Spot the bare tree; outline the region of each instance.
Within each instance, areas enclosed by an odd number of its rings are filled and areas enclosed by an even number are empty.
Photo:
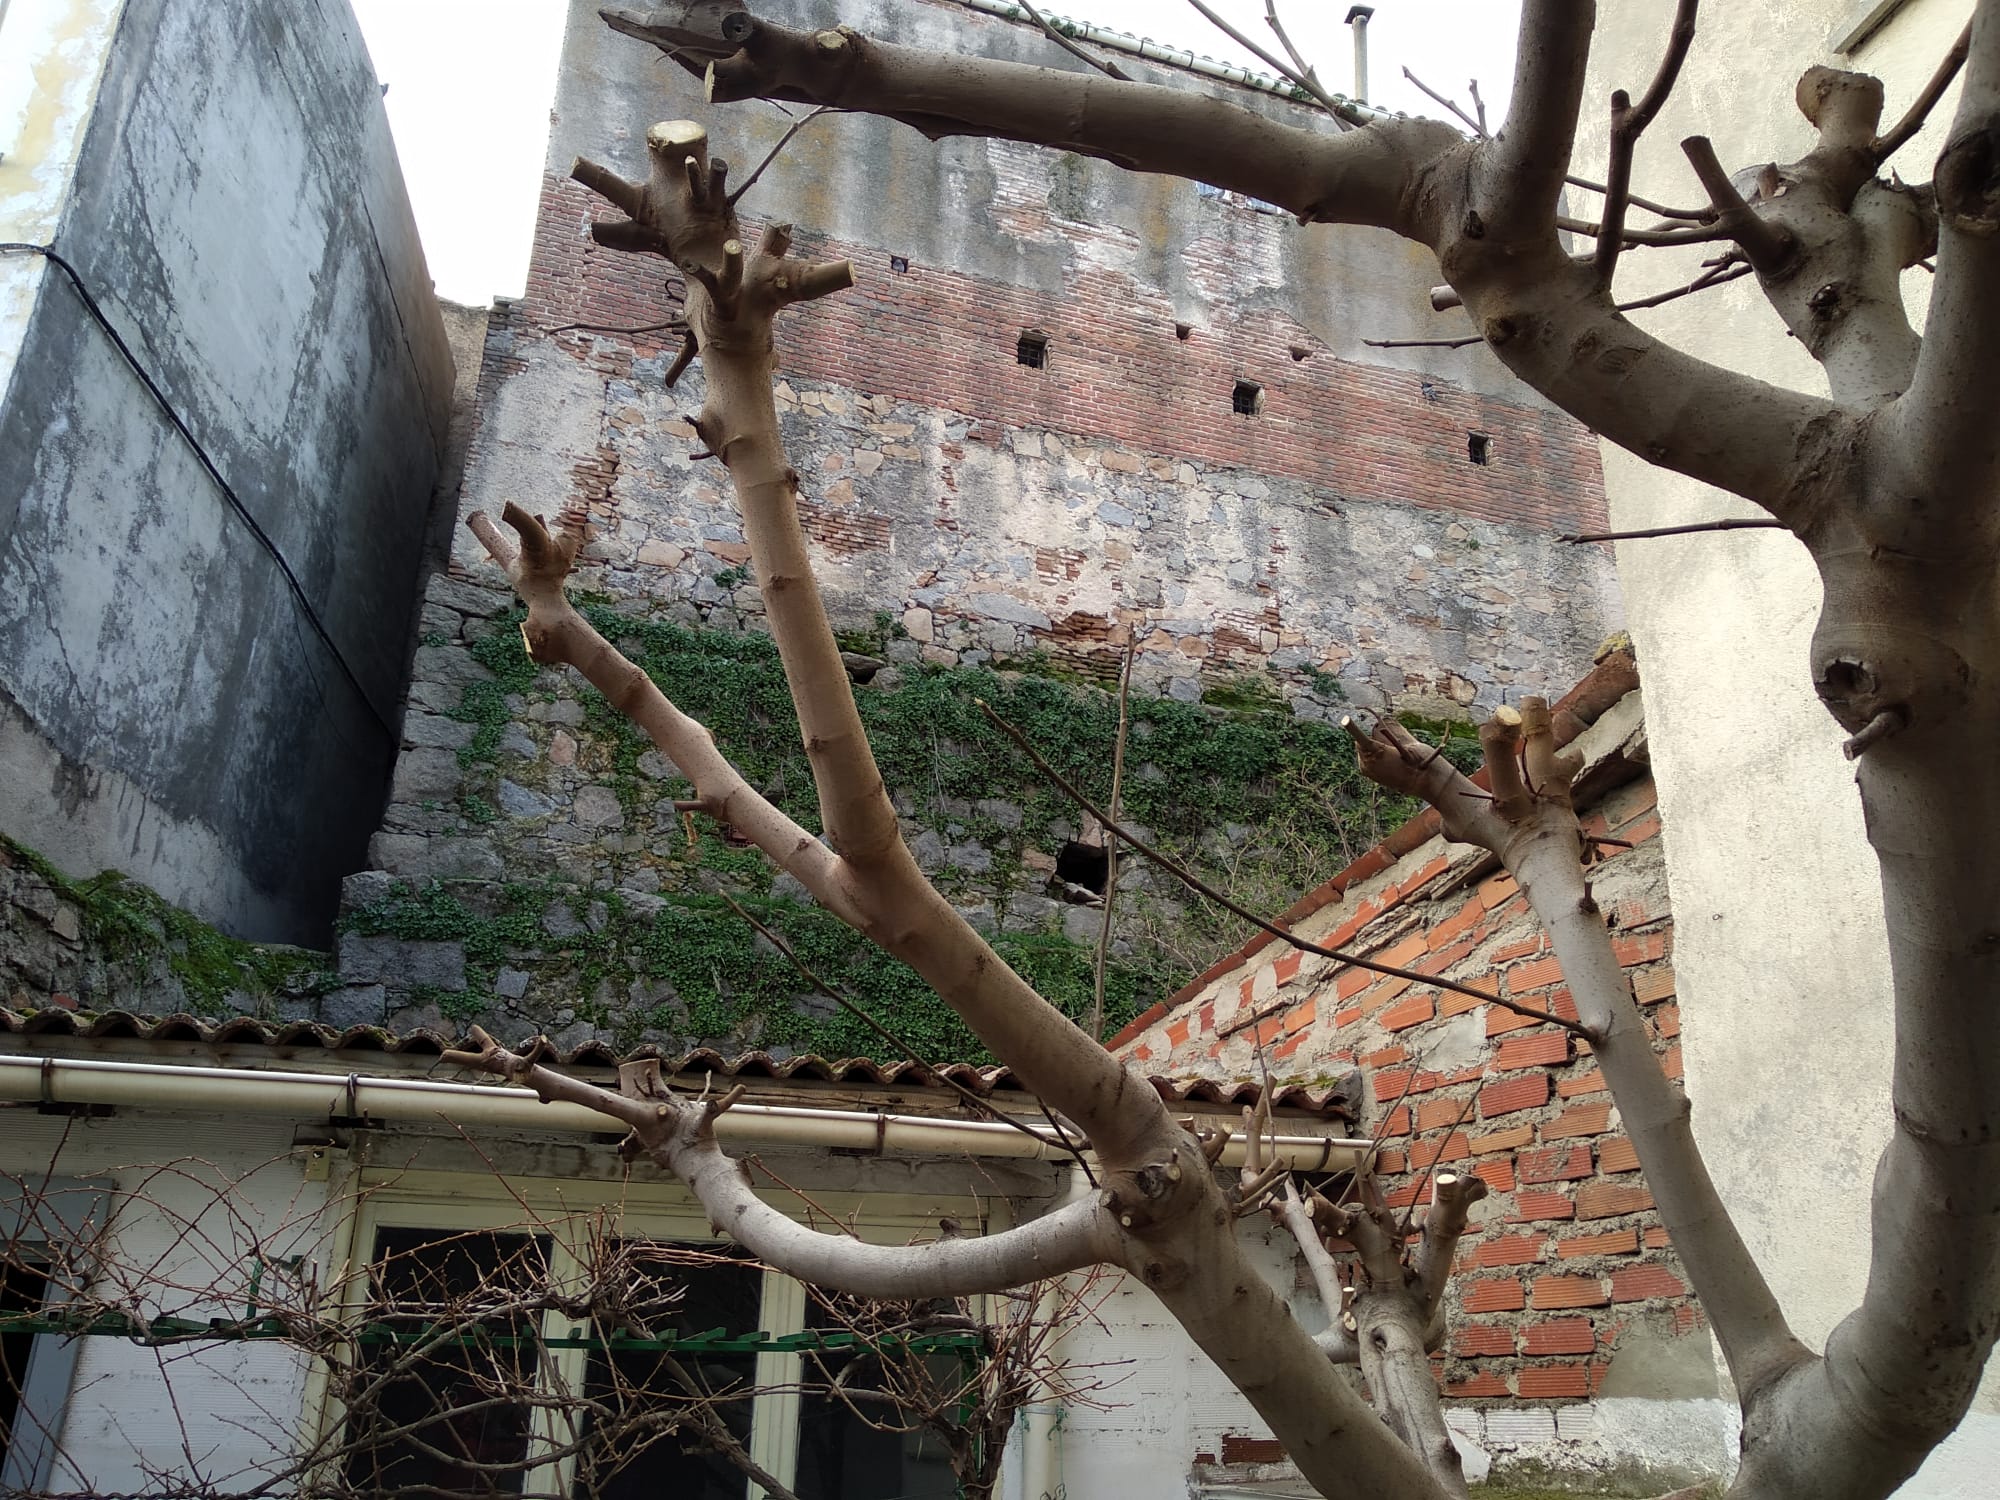
[[[1631,150],[1671,89],[1695,30],[1695,0],[1682,0],[1649,88],[1612,99],[1611,161],[1602,184],[1575,176],[1571,159],[1594,20],[1589,0],[1524,0],[1510,119],[1490,138],[1421,119],[1368,119],[1344,105],[1295,125],[1151,83],[889,46],[842,27],[806,33],[770,23],[730,0],[698,0],[606,19],[701,74],[714,104],[763,98],[883,115],[935,137],[966,133],[1048,145],[1249,195],[1313,222],[1376,225],[1430,248],[1481,338],[1518,377],[1600,434],[1649,461],[1746,498],[1804,542],[1825,583],[1812,680],[1847,739],[1883,881],[1897,1025],[1894,1134],[1877,1176],[1871,1272],[1864,1300],[1817,1354],[1797,1340],[1704,1170],[1681,1099],[1660,1073],[1585,881],[1565,763],[1542,706],[1486,725],[1487,791],[1386,724],[1358,734],[1371,775],[1437,805],[1452,836],[1486,846],[1515,874],[1547,928],[1666,1223],[1715,1329],[1743,1411],[1743,1459],[1732,1495],[1870,1500],[1890,1493],[1964,1416],[2000,1324],[2000,1034],[1984,1014],[2000,959],[1992,918],[2000,906],[2000,787],[1983,762],[2000,726],[2000,623],[1990,586],[2000,529],[2000,458],[1990,408],[2000,335],[2000,0],[1980,0],[1963,52],[1962,101],[1929,184],[1882,175],[1959,67],[1956,53],[1900,122],[1884,130],[1879,82],[1814,67],[1796,95],[1818,141],[1801,161],[1761,165],[1747,196],[1701,136],[1682,143],[1708,204],[1652,229],[1628,224]],[[710,1128],[729,1100],[681,1101],[636,1067],[615,1096],[485,1040],[458,1059],[621,1120],[639,1151],[688,1182],[718,1224],[762,1258],[822,1285],[887,1297],[958,1296],[1099,1263],[1120,1266],[1150,1286],[1247,1397],[1322,1493],[1419,1497],[1463,1490],[1420,1358],[1468,1187],[1441,1187],[1414,1265],[1367,1201],[1324,1211],[1361,1251],[1352,1338],[1310,1339],[1237,1249],[1232,1221],[1271,1198],[1311,1253],[1321,1231],[1270,1171],[1227,1183],[1149,1089],[1013,975],[916,870],[869,752],[810,568],[772,401],[772,317],[785,306],[847,286],[849,268],[790,259],[784,226],[747,239],[701,126],[679,121],[652,129],[645,182],[581,161],[574,174],[626,216],[593,230],[604,245],[665,256],[687,277],[685,361],[699,355],[708,379],[697,432],[730,473],[819,790],[823,839],[787,819],[741,779],[702,731],[588,626],[563,595],[581,537],[508,506],[519,548],[483,516],[471,523],[529,607],[524,636],[536,661],[570,663],[643,728],[694,783],[700,810],[735,827],[831,910],[920,972],[998,1057],[1087,1136],[1101,1163],[1099,1192],[1032,1224],[914,1251],[815,1234],[758,1201]],[[1723,248],[1706,286],[1742,263],[1826,376],[1826,393],[1780,389],[1669,346],[1621,316],[1613,281],[1627,249],[1692,242]],[[1935,253],[1929,338],[1906,320],[1897,273]],[[1363,1362],[1385,1422],[1338,1375],[1329,1354]],[[1570,183],[1602,195],[1594,218],[1558,215]]]
[[[1097,1309],[1109,1283],[1090,1276],[1031,1286],[981,1307],[965,1299],[889,1301],[821,1293],[804,1329],[780,1336],[688,1325],[692,1290],[721,1278],[754,1287],[766,1268],[738,1250],[627,1237],[614,1211],[542,1214],[517,1197],[517,1216],[473,1231],[398,1231],[352,1268],[325,1254],[334,1226],[374,1190],[365,1187],[273,1211],[264,1183],[297,1178],[291,1157],[235,1171],[192,1157],[134,1167],[79,1223],[52,1174],[0,1177],[0,1204],[12,1226],[0,1240],[0,1452],[58,1445],[57,1413],[29,1405],[30,1339],[112,1338],[150,1353],[158,1379],[116,1373],[118,1408],[169,1405],[181,1441],[140,1451],[144,1479],[121,1493],[130,1500],[313,1500],[510,1494],[540,1500],[601,1493],[663,1443],[687,1462],[741,1474],[774,1500],[797,1497],[750,1452],[752,1405],[773,1394],[792,1395],[882,1434],[919,1436],[964,1496],[990,1496],[1008,1436],[1019,1413],[1035,1401],[1099,1404],[1098,1371],[1062,1361],[1060,1343]],[[271,1356],[322,1373],[331,1421],[298,1449],[285,1443],[297,1417],[269,1399]],[[53,1500],[101,1494],[66,1456],[56,1455],[45,1481],[25,1486],[0,1477],[0,1500]],[[757,1355],[772,1348],[799,1356],[796,1380],[759,1379]],[[573,1379],[552,1358],[551,1325],[590,1352]],[[561,1235],[581,1274],[557,1268],[549,1251]],[[207,1385],[197,1410],[178,1409],[182,1384]],[[208,1427],[239,1428],[245,1442],[219,1446]],[[264,1350],[251,1360],[217,1360],[225,1348]],[[120,1242],[137,1225],[148,1249]]]

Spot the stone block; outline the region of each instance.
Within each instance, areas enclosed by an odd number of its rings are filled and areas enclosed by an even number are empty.
[[[398,760],[390,795],[391,803],[420,803],[431,800],[442,800],[456,795],[462,779],[462,771],[455,753],[447,750],[418,748],[405,751]]]
[[[381,1026],[386,1019],[386,989],[381,983],[363,985],[351,985],[327,992],[319,998],[317,1019],[322,1024],[342,1032],[354,1026]]]
[[[429,713],[412,711],[406,715],[403,728],[404,743],[411,747],[456,750],[470,743],[478,727],[472,723]]]
[[[547,797],[502,777],[496,791],[496,800],[502,812],[513,818],[526,819],[545,817],[554,812],[554,803]]]
[[[340,907],[343,912],[353,912],[377,905],[389,899],[395,892],[398,882],[395,876],[386,870],[372,869],[355,872],[343,878]]]
[[[502,614],[514,604],[514,598],[510,591],[486,588],[455,579],[444,573],[435,573],[426,584],[425,597],[428,602],[444,606],[465,615],[488,617]]]
[[[624,811],[614,791],[608,786],[592,784],[577,789],[571,809],[577,823],[587,828],[611,828],[622,827],[625,820]]]
[[[462,941],[412,940],[350,932],[341,935],[338,952],[338,967],[341,978],[351,985],[394,983],[403,988],[424,985],[457,992],[465,989],[465,955]]]

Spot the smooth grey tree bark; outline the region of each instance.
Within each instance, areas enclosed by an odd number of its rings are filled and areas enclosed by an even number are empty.
[[[1818,1355],[1798,1342],[1708,1177],[1679,1097],[1660,1073],[1584,877],[1569,776],[1539,700],[1485,726],[1487,793],[1387,724],[1354,730],[1370,775],[1432,801],[1452,837],[1486,846],[1514,873],[1546,926],[1666,1224],[1716,1331],[1743,1407],[1743,1458],[1732,1496],[1879,1500],[1964,1417],[2000,1325],[2000,1034],[1989,1014],[2000,964],[2000,785],[1986,764],[2000,733],[2000,619],[1992,587],[2000,541],[2000,428],[1991,411],[2000,357],[2000,0],[1980,0],[1961,57],[1962,98],[1931,183],[1909,186],[1883,172],[1960,67],[1955,60],[1886,132],[1879,82],[1813,68],[1796,94],[1818,140],[1801,161],[1763,165],[1747,197],[1700,136],[1682,144],[1710,206],[1661,231],[1626,227],[1630,148],[1662,103],[1696,30],[1693,0],[1663,22],[1661,70],[1638,103],[1614,98],[1613,157],[1589,255],[1565,249],[1557,206],[1567,184],[1595,12],[1588,0],[1524,0],[1511,118],[1491,139],[1419,119],[1289,124],[1152,84],[886,45],[842,27],[807,33],[768,23],[734,0],[688,0],[606,20],[700,73],[715,105],[758,98],[883,114],[935,137],[969,133],[1037,143],[1241,191],[1313,221],[1377,225],[1429,247],[1484,340],[1517,376],[1613,443],[1759,505],[1807,546],[1826,588],[1811,664],[1817,692],[1846,731],[1884,889],[1896,1013],[1895,1132],[1878,1171],[1868,1291]],[[481,517],[474,526],[530,606],[526,634],[535,659],[575,664],[694,780],[702,810],[739,828],[826,906],[918,970],[1025,1083],[1082,1129],[1101,1163],[1101,1192],[1078,1208],[935,1259],[934,1269],[776,1222],[758,1209],[708,1128],[724,1101],[676,1101],[640,1076],[612,1096],[489,1042],[457,1059],[606,1112],[632,1127],[632,1146],[687,1179],[717,1219],[766,1259],[835,1286],[888,1294],[972,1289],[1096,1260],[1139,1275],[1250,1400],[1321,1493],[1414,1500],[1462,1491],[1424,1357],[1470,1189],[1442,1190],[1413,1257],[1362,1199],[1315,1214],[1255,1159],[1234,1184],[1211,1171],[1216,1148],[1171,1120],[1156,1095],[1014,976],[915,869],[869,751],[811,575],[772,404],[770,319],[781,306],[847,285],[847,270],[791,260],[784,230],[746,250],[701,127],[679,122],[649,132],[650,180],[638,185],[587,162],[575,174],[627,215],[593,231],[609,246],[668,257],[688,276],[687,351],[709,374],[700,437],[729,468],[819,788],[826,842],[814,839],[749,789],[707,738],[569,607],[562,590],[580,539],[509,507],[519,549]],[[1823,367],[1825,392],[1793,391],[1708,364],[1631,324],[1613,298],[1621,252],[1709,239],[1756,276],[1776,314]],[[1308,1339],[1236,1248],[1234,1219],[1269,1207],[1292,1229],[1329,1302],[1335,1328]],[[1936,277],[1926,339],[1904,317],[1897,274],[1935,251]],[[1339,1231],[1360,1253],[1353,1294],[1334,1275],[1322,1235]],[[1371,1411],[1337,1373],[1343,1359],[1363,1366],[1378,1410]]]

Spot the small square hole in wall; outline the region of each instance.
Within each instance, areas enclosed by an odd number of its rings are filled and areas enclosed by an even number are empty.
[[[1476,432],[1468,433],[1467,449],[1469,462],[1475,465],[1485,466],[1491,462],[1491,441],[1488,435]]]
[[[890,265],[892,272],[906,275],[909,271],[909,262],[906,257],[893,254],[890,258]]]
[[[1046,367],[1049,340],[1046,334],[1036,330],[1023,330],[1017,342],[1017,361],[1020,365],[1034,369],[1042,369]]]
[[[1191,338],[1192,328],[1190,324],[1178,321],[1175,325],[1176,337],[1181,341],[1187,341]]]
[[[1254,382],[1239,379],[1235,384],[1232,396],[1232,411],[1236,414],[1247,416],[1257,415],[1263,408],[1264,393],[1262,388]]]

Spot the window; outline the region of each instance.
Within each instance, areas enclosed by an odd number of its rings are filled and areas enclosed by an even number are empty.
[[[1232,396],[1232,409],[1235,414],[1246,416],[1254,416],[1261,412],[1263,405],[1263,389],[1255,383],[1245,380],[1236,380]]]
[[[356,1228],[371,1248],[367,1292],[358,1311],[362,1355],[331,1396],[346,1403],[348,1481],[364,1493],[417,1488],[437,1498],[563,1494],[612,1500],[747,1500],[759,1494],[744,1459],[809,1500],[952,1500],[958,1489],[945,1441],[896,1404],[894,1374],[913,1358],[936,1363],[939,1389],[955,1395],[981,1343],[958,1319],[916,1339],[891,1372],[874,1342],[793,1280],[745,1261],[730,1247],[695,1239],[706,1224],[696,1213],[620,1214],[615,1235],[610,1214],[553,1215],[523,1228],[518,1202],[482,1211],[470,1205],[369,1204]],[[937,1228],[935,1215],[883,1227],[894,1243]]]
[[[1035,369],[1045,369],[1049,342],[1047,334],[1034,330],[1025,330],[1020,334],[1017,344],[1017,363]]]
[[[1490,437],[1484,433],[1473,432],[1468,434],[1468,461],[1475,465],[1484,466],[1489,464],[1491,454]]]
[[[98,1236],[106,1225],[105,1192],[78,1179],[35,1179],[27,1183],[0,1177],[0,1494],[36,1493],[50,1486],[64,1410],[82,1341],[53,1331],[50,1319],[65,1298],[64,1286],[87,1279]]]

